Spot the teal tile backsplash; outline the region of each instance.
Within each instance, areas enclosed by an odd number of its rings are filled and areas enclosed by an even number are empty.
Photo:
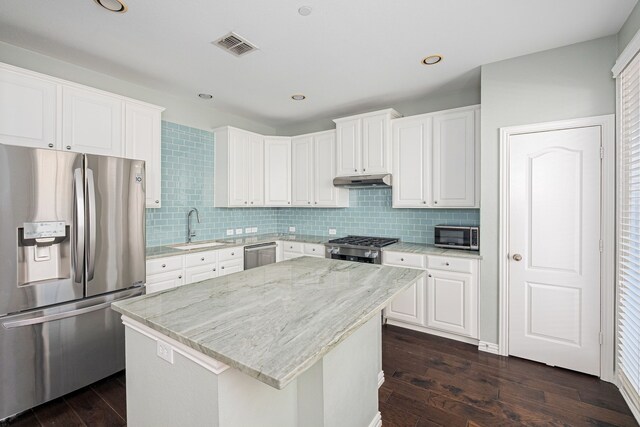
[[[289,226],[295,226],[297,234],[328,235],[328,227],[336,228],[338,235],[355,234],[385,237],[398,237],[403,241],[419,243],[433,243],[433,226],[437,224],[464,225],[479,225],[479,209],[391,209],[391,189],[350,189],[350,208],[336,209],[276,208],[213,208],[214,176],[214,133],[163,121],[162,126],[162,207],[158,209],[147,209],[147,246],[155,246],[186,241],[187,225],[186,215],[190,207],[199,208],[201,223],[195,225],[196,241],[225,237],[226,230],[231,228],[258,227],[258,233],[286,232]]]

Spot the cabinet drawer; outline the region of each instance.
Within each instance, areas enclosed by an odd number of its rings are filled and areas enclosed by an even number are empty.
[[[149,294],[181,286],[185,283],[183,275],[182,270],[174,271],[147,276],[146,287],[146,293]]]
[[[409,253],[387,251],[383,251],[383,264],[388,265],[398,266],[411,268],[426,269],[426,264],[425,255]]]
[[[324,245],[314,244],[310,244],[306,243],[308,244],[304,244],[304,253],[307,255],[319,257],[324,257],[325,246]]]
[[[205,265],[212,264],[216,263],[218,259],[218,251],[208,251],[204,252],[201,252],[185,255],[185,267],[193,267]]]
[[[304,247],[303,243],[299,242],[294,242],[284,241],[284,252],[295,253],[300,253],[300,254],[304,253]]]
[[[146,270],[147,275],[151,275],[161,273],[178,270],[181,270],[183,267],[183,256],[181,255],[179,256],[175,256],[163,258],[153,259],[146,262]]]
[[[218,260],[221,261],[239,259],[243,258],[243,251],[244,251],[243,247],[235,247],[231,248],[223,249],[218,250]]]
[[[477,261],[472,259],[466,259],[453,257],[433,256],[427,256],[427,268],[432,269],[436,269],[446,271],[451,271],[465,273],[472,273],[474,265]]]
[[[245,270],[244,269],[243,260],[233,259],[231,260],[221,261],[219,264],[218,276],[222,276],[241,271]]]

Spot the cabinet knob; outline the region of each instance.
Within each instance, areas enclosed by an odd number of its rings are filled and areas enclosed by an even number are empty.
[[[54,146],[54,144],[53,143],[49,143],[48,146],[49,148],[53,148]]]
[[[354,172],[357,172],[358,170],[359,169],[354,169]]]
[[[182,275],[179,275],[178,278],[181,279],[182,277]]]
[[[235,252],[232,252],[231,255],[234,256],[235,254]]]
[[[244,204],[247,204],[247,201],[245,201]]]
[[[71,150],[71,146],[69,145],[67,146],[66,147],[67,150]]]
[[[434,201],[434,204],[437,204],[438,202],[439,201]]]
[[[162,264],[162,268],[165,268],[166,266],[166,264]]]
[[[286,203],[291,204],[290,200],[289,202]]]
[[[312,251],[316,251],[315,247],[314,249],[313,247]]]
[[[251,203],[252,204],[254,204],[253,200]]]
[[[201,261],[205,261],[205,258],[203,257],[202,256]]]
[[[428,202],[424,201],[423,200],[423,204],[426,204]]]
[[[401,258],[401,261],[404,262],[404,258]]]
[[[316,204],[318,204],[317,200],[315,203]]]
[[[310,200],[309,202],[308,200],[308,204],[311,204]]]
[[[214,273],[216,270],[216,268],[213,268]]]
[[[366,168],[363,168],[363,172],[367,171],[366,170]]]
[[[159,204],[160,201],[159,200],[155,200],[155,203],[158,204]]]
[[[222,267],[220,268],[224,270],[226,268],[224,266],[220,266]]]
[[[427,276],[431,278],[433,276],[430,274]]]
[[[449,266],[451,264],[449,262],[445,262],[445,266]]]

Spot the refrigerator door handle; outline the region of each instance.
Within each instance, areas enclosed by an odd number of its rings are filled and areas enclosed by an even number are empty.
[[[78,168],[74,170],[73,192],[74,190],[74,214],[75,218],[74,225],[74,233],[73,233],[75,245],[74,263],[75,273],[74,281],[77,283],[81,283],[83,278],[84,270],[85,238],[85,203],[83,179],[83,172],[81,168]]]
[[[96,237],[96,209],[95,188],[95,184],[93,170],[87,168],[86,172],[87,176],[87,186],[88,208],[88,237],[89,247],[87,253],[88,274],[87,281],[94,279],[95,267]]]
[[[137,296],[143,293],[145,287],[140,287],[136,292],[130,293],[123,297],[89,306],[65,312],[41,316],[28,319],[4,322],[2,325],[5,329],[9,329],[40,324],[52,321],[68,318],[100,310],[111,306],[112,303],[120,301]]]

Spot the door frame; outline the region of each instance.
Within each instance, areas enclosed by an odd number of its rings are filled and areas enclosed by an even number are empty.
[[[509,204],[509,158],[511,137],[522,134],[586,127],[601,126],[601,132],[603,152],[601,164],[601,235],[603,246],[600,257],[601,269],[600,331],[601,335],[600,360],[600,379],[610,382],[615,382],[614,372],[615,310],[615,222],[616,215],[615,201],[615,114],[500,128],[500,172],[499,213],[499,247],[498,251],[499,269],[499,334],[498,347],[499,355],[509,356],[509,261],[509,223],[510,219]]]

